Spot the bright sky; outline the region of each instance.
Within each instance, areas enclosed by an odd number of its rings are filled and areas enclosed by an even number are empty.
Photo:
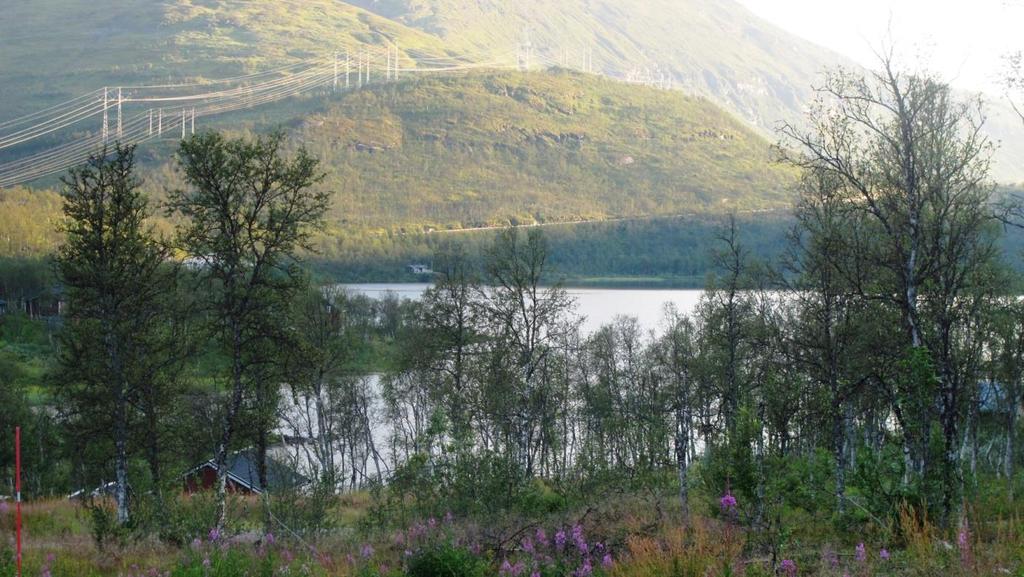
[[[874,51],[891,37],[900,61],[914,67],[925,66],[961,88],[999,92],[998,77],[1004,66],[1002,56],[1009,52],[1024,49],[1024,0],[738,0],[765,19],[800,36],[869,66],[875,62]]]

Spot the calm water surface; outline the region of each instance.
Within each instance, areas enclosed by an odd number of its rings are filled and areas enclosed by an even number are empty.
[[[698,290],[666,290],[571,288],[566,290],[577,302],[577,313],[585,318],[583,327],[586,332],[590,332],[603,325],[610,323],[618,316],[635,316],[645,330],[658,330],[662,328],[665,306],[671,302],[680,312],[687,313],[692,312],[704,291]],[[380,298],[387,294],[392,293],[403,299],[420,299],[430,284],[347,284],[341,286],[354,293]]]

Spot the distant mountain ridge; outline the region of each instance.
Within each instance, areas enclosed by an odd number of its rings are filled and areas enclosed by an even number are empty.
[[[647,68],[655,74],[664,73],[678,86],[691,93],[705,95],[762,129],[770,139],[780,121],[799,122],[824,71],[837,66],[860,68],[850,60],[771,24],[733,0],[484,0],[349,0],[352,4],[424,32],[479,48],[528,40],[540,49],[555,53],[564,50],[576,57],[586,46],[594,51],[595,68],[608,73]],[[989,95],[986,132],[999,147],[994,154],[993,177],[1005,182],[1024,182],[1024,126],[1004,101]]]

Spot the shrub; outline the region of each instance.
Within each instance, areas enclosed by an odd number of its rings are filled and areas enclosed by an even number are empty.
[[[489,565],[477,555],[465,548],[456,546],[449,543],[444,543],[424,550],[414,555],[408,560],[406,572],[408,577],[483,577],[489,574]]]
[[[333,487],[327,483],[317,483],[311,491],[305,494],[295,491],[278,493],[273,495],[271,503],[271,509],[276,522],[284,526],[291,533],[306,536],[315,536],[324,534],[337,526],[335,510],[338,500]]]
[[[102,552],[111,541],[120,540],[124,535],[124,530],[118,526],[115,509],[105,499],[90,499],[83,504],[88,513],[90,531],[97,548]]]

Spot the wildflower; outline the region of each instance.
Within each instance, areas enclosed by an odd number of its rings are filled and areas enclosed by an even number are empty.
[[[411,550],[407,549],[404,552],[404,556],[409,557],[410,557],[414,554],[413,553]]]
[[[290,564],[293,560],[294,556],[290,550],[286,549],[281,553],[282,557],[285,561],[286,564]]]
[[[267,545],[273,545],[275,542],[275,537],[273,533],[272,532],[268,532],[265,537],[265,541]]]
[[[9,506],[7,502],[5,501],[0,501],[0,514],[7,514],[9,511]]]
[[[584,560],[584,561],[582,566],[574,572],[574,577],[589,577],[592,575],[593,569],[589,558]]]
[[[538,528],[535,536],[536,542],[543,546],[547,546],[547,536],[543,528]]]
[[[855,558],[857,562],[864,562],[866,559],[866,550],[863,541],[856,546],[855,553]]]
[[[374,552],[372,545],[368,544],[364,544],[361,548],[361,556],[364,558],[369,558],[373,556]]]
[[[432,529],[436,528],[437,524],[437,520],[435,518],[431,517],[428,521],[428,526],[431,530]]]
[[[796,577],[797,573],[797,567],[794,561],[790,559],[784,559],[781,563],[780,567],[783,573],[787,577]]]
[[[567,538],[564,530],[560,529],[556,534],[554,538],[555,545],[558,551],[562,551],[565,546]]]
[[[889,560],[890,558],[890,553],[886,548],[882,548],[880,551],[879,555],[882,560]]]
[[[531,553],[531,554],[535,551],[535,547],[532,539],[528,536],[523,538],[522,545],[522,550],[527,553]]]
[[[613,563],[613,559],[611,553],[606,553],[602,559],[601,565],[603,569],[607,570],[611,569]]]
[[[512,574],[512,566],[508,560],[509,559],[505,559],[502,564],[499,570],[499,575],[506,576]]]
[[[191,548],[194,549],[198,549],[202,546],[202,542],[200,538],[194,538],[192,542],[191,543]]]
[[[733,512],[737,506],[737,502],[736,498],[732,495],[730,491],[727,491],[720,499],[720,507],[723,513]]]
[[[530,577],[541,577],[541,574],[539,570],[535,569],[531,574]]]
[[[208,537],[210,542],[215,542],[219,540],[221,536],[220,530],[216,526],[210,530]]]
[[[449,511],[445,513],[444,519],[447,524],[451,524],[453,521],[453,514]]]
[[[384,563],[383,563],[379,565],[379,574],[381,575],[385,575],[389,573],[390,572],[390,568],[388,564]]]
[[[211,565],[211,561],[209,557],[210,556],[204,556],[204,558],[202,562],[202,565],[208,569]]]
[[[971,564],[972,560],[970,536],[970,530],[966,519],[964,519],[963,524],[959,532],[957,541],[961,556],[961,561],[963,565],[967,565]]]

